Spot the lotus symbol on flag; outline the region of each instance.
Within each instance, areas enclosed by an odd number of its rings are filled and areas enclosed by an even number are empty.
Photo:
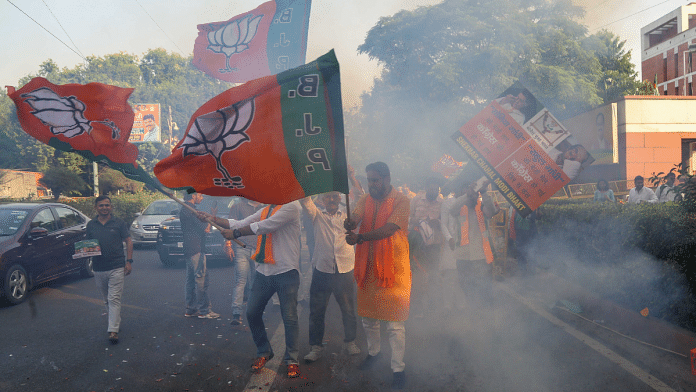
[[[248,15],[246,17],[232,21],[215,30],[209,32],[207,36],[209,45],[207,48],[216,53],[224,53],[226,56],[225,69],[220,69],[220,73],[232,72],[237,70],[237,68],[230,68],[229,61],[231,56],[249,49],[249,44],[256,34],[258,27],[263,15],[255,17]]]
[[[254,99],[249,99],[232,105],[197,117],[181,144],[183,148],[183,156],[196,155],[202,156],[211,155],[215,158],[217,168],[224,178],[214,178],[215,185],[233,189],[244,189],[241,176],[231,176],[222,163],[222,156],[225,152],[234,150],[243,143],[251,140],[245,132],[253,120],[255,109]]]
[[[92,131],[91,121],[85,118],[84,113],[86,109],[86,105],[74,96],[62,97],[57,94],[52,90],[46,87],[43,87],[36,90],[21,95],[22,98],[28,97],[25,101],[34,109],[31,113],[38,118],[41,122],[49,127],[51,132],[55,135],[62,135],[68,138],[72,138]],[[120,131],[115,123],[107,119],[104,121],[94,121],[109,126],[112,130],[112,139],[118,139]]]

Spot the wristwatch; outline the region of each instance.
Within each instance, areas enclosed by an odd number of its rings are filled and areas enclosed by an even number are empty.
[[[234,229],[233,231],[233,235],[234,239],[236,239],[240,237],[241,237],[241,233],[239,229]]]
[[[126,261],[129,263],[133,263],[133,259],[127,259]]]

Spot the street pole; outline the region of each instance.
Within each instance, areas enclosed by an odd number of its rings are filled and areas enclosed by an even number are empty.
[[[97,162],[93,162],[93,178],[94,196],[97,197],[99,196],[99,190],[98,185],[99,187],[98,176],[98,167]]]

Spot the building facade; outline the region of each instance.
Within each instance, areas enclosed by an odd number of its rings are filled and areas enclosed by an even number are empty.
[[[680,162],[692,175],[696,166],[696,97],[686,96],[626,96],[617,102],[604,105],[564,121],[566,127],[588,150],[597,160],[574,181],[576,183],[595,182],[599,179],[612,180],[630,180],[639,175],[650,177],[653,173],[668,172]],[[600,131],[598,118],[602,118],[603,133],[610,142],[605,149],[595,149],[591,147]]]
[[[649,24],[641,29],[641,68],[643,80],[656,81],[658,90],[661,95],[693,96],[695,92],[693,84],[696,71],[696,3],[691,3],[680,7]]]
[[[43,177],[42,173],[10,170],[4,169],[0,169],[0,199],[32,199],[52,197],[51,191],[39,184],[39,180]]]

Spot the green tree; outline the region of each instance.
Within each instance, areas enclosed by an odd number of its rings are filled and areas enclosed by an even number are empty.
[[[116,194],[122,191],[132,193],[137,193],[143,190],[145,184],[138,182],[126,178],[121,172],[105,167],[99,167],[99,186],[101,194]]]
[[[419,157],[412,166],[401,168],[404,178],[415,177],[417,173],[427,173],[431,164],[445,152],[463,160],[464,154],[452,146],[451,134],[518,79],[556,116],[562,119],[602,104],[607,98],[605,92],[597,87],[606,83],[605,73],[615,80],[629,80],[636,77],[633,69],[626,69],[625,62],[631,58],[623,52],[623,44],[607,34],[597,37],[589,36],[586,27],[579,22],[585,11],[566,0],[445,0],[440,4],[404,11],[382,18],[368,33],[358,51],[379,62],[383,70],[370,92],[363,94],[358,127],[347,132],[356,143],[349,151],[358,150],[370,160],[375,153],[383,159],[403,154]],[[596,53],[601,48],[606,61],[602,63]],[[608,92],[615,95],[613,84]],[[350,162],[358,158],[349,155]]]
[[[34,77],[41,76],[56,84],[99,82],[134,89],[129,99],[129,103],[160,103],[162,111],[162,123],[163,139],[170,140],[172,132],[175,139],[181,139],[191,115],[207,100],[231,87],[229,83],[221,82],[206,75],[192,65],[192,58],[169,53],[162,49],[152,49],[140,56],[121,52],[100,57],[94,56],[88,57],[86,62],[71,68],[61,68],[50,58],[40,65],[36,74],[30,74],[21,79],[18,88],[25,84]],[[86,176],[89,170],[84,166],[87,162],[76,154],[58,153],[52,148],[37,141],[20,129],[14,104],[7,96],[0,96],[0,147],[4,151],[0,156],[0,168],[26,169],[40,171],[44,171],[53,166],[62,165],[68,168],[78,175]],[[169,155],[169,146],[159,143],[143,143],[138,145],[140,152],[137,161],[149,173],[159,160]],[[170,130],[167,124],[168,107],[172,107],[172,121],[180,125],[180,130]]]
[[[43,172],[43,176],[40,181],[41,184],[52,191],[55,200],[58,200],[61,195],[79,195],[87,189],[87,185],[83,179],[77,174],[63,166],[53,166]]]
[[[597,84],[597,88],[604,103],[614,102],[626,95],[635,95],[640,93],[642,83],[638,79],[637,71],[635,70],[635,66],[631,61],[631,53],[625,50],[626,41],[621,41],[619,37],[606,30],[602,30],[590,37],[591,45],[600,63],[602,71],[602,76]]]

